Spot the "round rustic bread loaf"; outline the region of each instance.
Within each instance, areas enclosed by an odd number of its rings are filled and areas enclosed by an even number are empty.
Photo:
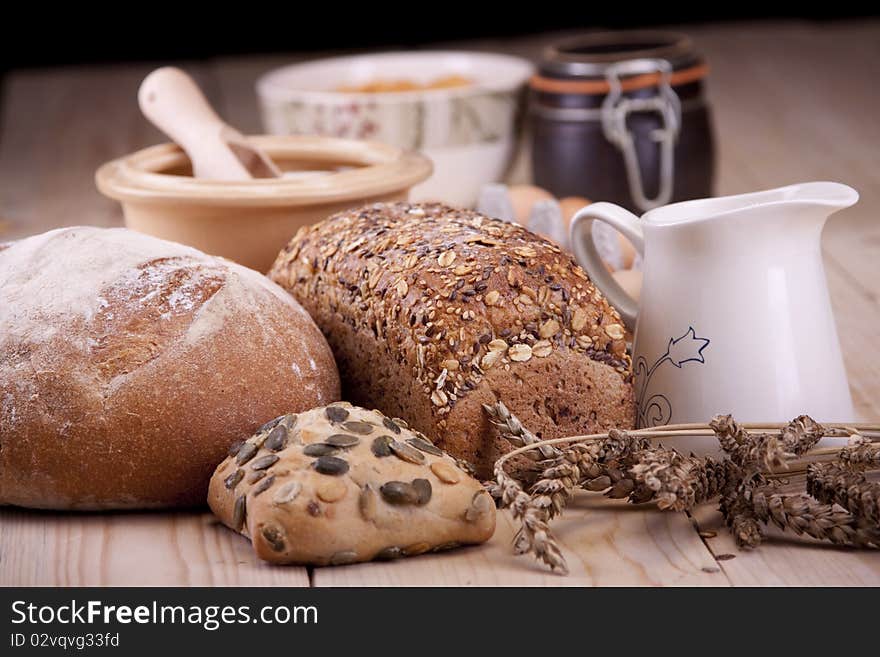
[[[267,417],[309,409],[339,398],[338,374],[328,345],[308,315],[289,295],[257,272],[183,246],[123,229],[77,228],[59,229],[20,241],[0,251],[0,504],[59,509],[107,509],[204,505],[209,478],[231,443],[250,435]]]
[[[413,427],[433,437],[446,451],[475,465],[480,476],[489,477],[495,460],[512,447],[488,422],[480,405],[500,400],[542,439],[586,433],[613,426],[626,429],[633,425],[634,413],[630,365],[621,320],[573,259],[554,244],[516,225],[438,204],[416,205],[402,203],[373,205],[336,215],[321,223],[301,230],[280,254],[269,275],[302,302],[326,336],[338,362],[346,400],[404,419]]]

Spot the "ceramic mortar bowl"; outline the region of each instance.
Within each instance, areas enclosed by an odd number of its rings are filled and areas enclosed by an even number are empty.
[[[533,65],[525,59],[490,53],[447,51],[421,51],[362,55],[316,60],[272,70],[256,82],[265,130],[272,134],[311,134],[376,140],[425,153],[434,163],[434,176],[413,190],[414,200],[443,201],[458,206],[473,206],[483,184],[502,181],[510,167],[516,150],[525,83],[533,73]],[[350,91],[359,87],[387,81],[403,81],[426,86],[446,77],[464,78],[467,85],[402,91]]]
[[[227,182],[193,178],[189,160],[181,149],[171,143],[153,146],[105,164],[96,172],[96,184],[103,194],[121,202],[127,228],[189,245],[211,254],[223,256],[262,272],[269,270],[278,253],[299,228],[317,222],[338,211],[373,202],[407,200],[410,188],[430,176],[432,169],[430,161],[420,154],[380,143],[320,137],[290,136],[261,136],[247,138],[261,148],[277,163],[284,173],[282,178]]]

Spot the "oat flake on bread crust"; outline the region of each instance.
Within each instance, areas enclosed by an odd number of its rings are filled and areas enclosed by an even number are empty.
[[[334,349],[348,400],[403,418],[436,440],[451,453],[474,462],[486,477],[495,458],[511,447],[486,423],[479,404],[500,399],[544,439],[613,426],[632,427],[633,412],[630,364],[621,319],[573,259],[556,245],[519,226],[440,204],[375,204],[343,213],[299,232],[277,259],[269,276],[291,292],[311,314]]]

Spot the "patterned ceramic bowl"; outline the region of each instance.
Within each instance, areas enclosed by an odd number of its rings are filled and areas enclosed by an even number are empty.
[[[434,176],[412,190],[414,200],[439,200],[466,207],[475,204],[481,185],[502,180],[514,156],[522,91],[534,68],[527,60],[503,55],[452,51],[429,51],[367,55],[318,60],[274,70],[258,80],[257,87],[266,131],[273,134],[308,134],[376,140],[425,153],[434,161]],[[444,88],[430,88],[413,91],[369,92],[344,90],[382,82],[405,81],[424,86],[451,76],[467,79],[467,85]]]

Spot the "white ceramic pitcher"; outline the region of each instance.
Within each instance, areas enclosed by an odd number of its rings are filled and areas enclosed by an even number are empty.
[[[571,243],[576,257],[631,329],[635,327],[633,357],[639,427],[685,422],[706,422],[717,413],[729,413],[743,422],[784,422],[804,412],[821,421],[853,421],[854,413],[826,284],[820,248],[820,233],[829,215],[858,201],[858,192],[844,185],[830,182],[813,182],[742,195],[682,202],[650,210],[640,218],[611,203],[594,203],[580,210],[572,220]],[[625,235],[643,257],[644,282],[638,305],[618,286],[601,262],[592,239],[592,221],[604,221]]]

